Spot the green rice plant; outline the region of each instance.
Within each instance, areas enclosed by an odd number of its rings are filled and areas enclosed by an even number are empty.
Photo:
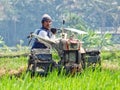
[[[16,69],[20,67],[21,66],[26,66],[27,64],[27,59],[29,58],[24,57],[19,57],[21,58],[17,57],[16,57],[14,58],[0,58],[0,68],[4,68],[8,70],[11,69]]]
[[[2,78],[1,79],[0,86],[0,90],[16,90],[14,89],[21,90],[119,90],[120,88],[120,71],[117,71],[103,70],[102,71],[96,70],[94,72],[90,69],[86,69],[82,74],[76,75],[74,77],[61,75],[59,76],[58,76],[56,71],[54,72],[53,72],[46,77],[41,77],[37,76],[32,78],[30,77],[29,73],[25,74],[19,78],[14,77],[10,78],[9,76],[5,76]]]
[[[5,74],[4,76],[0,77],[0,90],[119,90],[120,88],[120,70],[102,69],[100,72],[99,68],[96,68],[94,72],[91,67],[90,68],[86,68],[81,74],[77,74],[74,76],[67,76],[63,74],[58,75],[57,69],[52,72],[48,74],[49,75],[45,77],[37,76],[31,78],[31,77],[30,73],[26,73],[25,70],[20,77],[12,76],[8,75],[10,74]],[[16,69],[23,65],[26,65],[27,63],[28,58],[24,57],[19,57],[21,58],[0,58],[0,68],[4,67],[8,69]],[[111,52],[102,52],[101,58],[102,56],[102,61],[106,59],[107,55],[108,56],[110,57],[107,59],[112,59],[112,55],[111,57],[112,54],[113,56],[113,57],[118,59],[118,62],[120,59],[118,58],[119,56],[119,52],[115,52],[113,55]],[[57,59],[58,58],[56,53],[54,53],[53,56],[54,57]],[[112,60],[111,63],[113,62]]]
[[[94,48],[100,50],[104,48],[102,47],[104,47],[108,48],[106,47],[111,46],[113,45],[111,40],[112,36],[112,35],[108,33],[100,34],[95,33],[95,31],[91,30],[88,29],[87,32],[88,30],[88,34],[84,35],[81,39],[83,42],[84,40],[83,47],[90,49],[88,48]]]
[[[56,50],[52,50],[52,54],[53,60],[58,61],[60,60],[60,58],[57,51]]]
[[[120,56],[120,51],[102,51],[101,54],[102,60],[108,60],[115,61],[115,60],[119,61],[120,57],[119,54]]]

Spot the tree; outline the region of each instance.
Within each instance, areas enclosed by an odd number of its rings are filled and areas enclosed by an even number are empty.
[[[117,33],[117,29],[120,23],[119,13],[119,9],[120,1],[118,0],[62,0],[64,1],[60,0],[0,0],[0,33],[4,39],[7,45],[16,45],[21,39],[27,42],[26,36],[30,33],[28,32],[34,31],[35,29],[40,27],[41,16],[45,13],[48,13],[53,19],[53,27],[55,27],[60,28],[62,25],[62,20],[65,19],[66,21],[66,26],[72,27],[84,30],[86,30],[87,27],[91,28],[95,30],[99,27],[109,27],[111,26],[116,27],[116,31]]]

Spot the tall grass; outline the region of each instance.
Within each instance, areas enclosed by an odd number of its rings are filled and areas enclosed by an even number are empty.
[[[21,58],[16,57],[14,58],[0,58],[0,68],[4,68],[8,70],[9,69],[16,69],[20,67],[20,66],[24,66],[27,65],[27,61],[28,57],[27,58],[25,57],[19,57]]]
[[[36,77],[31,78],[30,74],[25,72],[18,78],[19,77],[12,76],[12,77],[8,75],[3,75],[5,76],[0,77],[0,90],[120,90],[120,70],[102,69],[102,71],[101,71],[98,69],[97,68],[94,72],[91,68],[87,68],[80,74],[76,75],[72,77],[73,76],[66,76],[62,74],[58,75],[57,73],[59,72],[55,71],[54,71],[51,73],[46,77],[34,76]],[[2,67],[11,68],[15,69],[21,66],[22,65],[26,65],[27,63],[27,58],[23,57],[19,58],[11,58],[13,59],[7,58],[1,58],[0,61],[0,68]],[[120,52],[114,53],[102,52],[101,57],[102,57],[102,61],[107,60],[111,60],[111,62],[117,61],[119,62],[120,60],[119,55],[118,53]],[[55,59],[59,58],[55,55],[57,54],[53,54],[54,59]]]
[[[25,74],[25,73],[19,78],[14,77],[14,75],[11,79],[9,76],[5,76],[0,79],[0,90],[32,90],[120,90],[120,71],[117,71],[103,70],[102,71],[96,70],[94,72],[90,69],[86,69],[82,74],[73,76],[74,77],[69,76],[59,75],[58,76],[56,71],[55,71],[50,74],[46,77],[38,77],[38,76],[31,78],[29,73]]]

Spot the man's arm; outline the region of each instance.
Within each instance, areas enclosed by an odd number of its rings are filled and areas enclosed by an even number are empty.
[[[47,37],[47,32],[45,31],[40,31],[38,35],[43,38],[45,39],[49,39],[48,35]]]

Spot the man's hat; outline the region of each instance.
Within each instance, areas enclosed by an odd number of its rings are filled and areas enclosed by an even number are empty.
[[[43,22],[48,20],[52,21],[52,19],[48,14],[44,14],[42,17],[41,23],[42,22],[43,24]]]

